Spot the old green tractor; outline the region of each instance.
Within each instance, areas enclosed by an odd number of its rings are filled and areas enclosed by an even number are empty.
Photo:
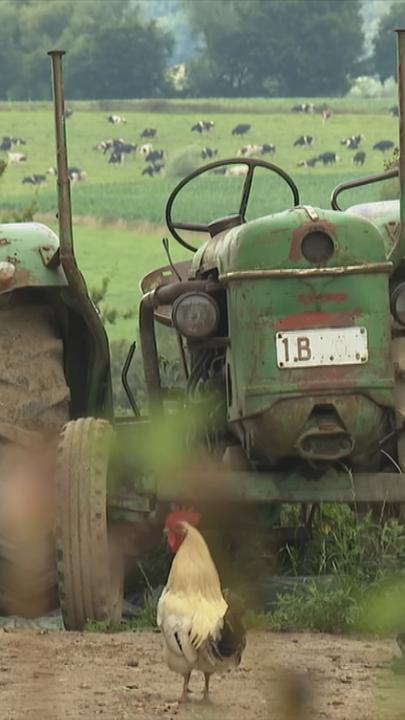
[[[20,396],[32,398],[28,407],[5,418],[4,447],[17,442],[28,448],[33,435],[46,431],[57,444],[57,469],[49,472],[49,486],[55,495],[54,524],[57,575],[47,579],[56,586],[67,629],[81,629],[88,619],[104,620],[120,618],[126,559],[159,539],[165,513],[171,504],[193,503],[209,514],[221,508],[229,523],[251,519],[259,509],[294,502],[302,507],[303,525],[310,522],[312,508],[321,502],[391,506],[400,512],[405,500],[405,133],[405,31],[398,32],[401,135],[399,173],[402,200],[356,205],[343,212],[338,207],[338,194],[352,187],[398,176],[398,170],[344,184],[333,191],[332,210],[300,205],[296,183],[279,167],[261,160],[239,158],[211,163],[184,179],[170,196],[166,210],[167,225],[174,238],[193,253],[189,262],[169,264],[150,273],[142,282],[139,328],[149,411],[142,417],[129,390],[134,417],[114,418],[106,335],[77,266],[73,250],[60,52],[52,52],[57,145],[60,239],[40,224],[2,226],[0,242],[0,299],[5,310],[9,300],[44,313],[47,330],[31,336],[31,353],[39,367],[54,353],[53,370],[38,385],[38,400],[29,362],[19,374]],[[171,328],[178,341],[186,386],[179,405],[199,409],[203,398],[209,398],[208,422],[200,432],[201,464],[165,474],[148,470],[138,451],[155,427],[157,448],[162,418],[174,411],[167,390],[162,386],[156,333],[158,324]],[[238,211],[205,224],[173,221],[173,209],[180,191],[201,175],[236,165],[246,167]],[[279,175],[292,192],[291,208],[248,223],[246,213],[256,168]],[[186,233],[206,233],[207,240],[196,251]],[[0,581],[12,597],[14,587],[3,570]],[[3,567],[11,567],[3,542]],[[0,341],[7,316],[0,313]],[[41,356],[41,342],[47,343],[48,352]],[[60,388],[53,398],[46,396],[53,388]],[[33,563],[33,581],[40,576]],[[125,381],[130,357],[122,375]],[[49,408],[56,411],[47,421]]]

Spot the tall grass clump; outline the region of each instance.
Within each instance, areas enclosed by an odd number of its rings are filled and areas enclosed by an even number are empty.
[[[279,596],[278,605],[271,617],[271,627],[280,630],[306,630],[329,632],[345,632],[359,630],[375,633],[395,633],[405,625],[405,527],[400,518],[387,518],[383,508],[378,515],[371,511],[360,513],[357,509],[346,506],[326,506],[320,508],[312,539],[307,546],[304,559],[300,556],[298,551],[287,548],[288,558],[297,577],[297,584],[292,593]],[[309,575],[308,583],[298,583],[298,576]]]
[[[195,170],[202,165],[201,152],[201,148],[195,145],[190,145],[175,152],[167,163],[166,174],[169,177],[184,177]]]

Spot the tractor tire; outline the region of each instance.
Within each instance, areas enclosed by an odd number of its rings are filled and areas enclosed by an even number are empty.
[[[41,290],[24,288],[0,295],[0,567],[0,614],[32,618],[44,615],[58,607],[57,586],[53,530],[53,439],[69,419],[69,390],[64,373],[63,341],[58,328],[57,318],[51,306],[47,305]]]
[[[123,565],[119,550],[112,541],[107,522],[107,483],[109,452],[112,436],[112,428],[108,422],[91,417],[70,422],[64,427],[58,451],[56,494],[56,516],[55,533],[59,598],[65,626],[69,630],[82,630],[89,621],[119,622],[122,614],[123,588]]]

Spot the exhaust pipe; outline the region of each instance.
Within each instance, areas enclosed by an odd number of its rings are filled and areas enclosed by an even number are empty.
[[[70,181],[68,171],[68,164],[65,121],[64,94],[62,67],[62,57],[66,52],[62,50],[53,50],[48,52],[52,62],[52,72],[55,124],[57,171],[59,239],[60,243],[60,261],[70,284],[73,279],[72,275],[75,274],[75,262],[73,250],[72,215],[70,188]]]
[[[79,314],[86,325],[89,335],[87,352],[90,359],[89,376],[87,387],[87,400],[82,402],[85,412],[112,419],[113,411],[109,349],[107,336],[96,309],[88,294],[85,282],[76,262],[73,245],[72,214],[65,123],[64,93],[62,67],[62,58],[66,51],[54,50],[47,52],[52,61],[53,95],[54,101],[57,166],[59,241],[60,249],[48,262],[49,267],[60,262],[65,273],[68,285],[69,305]]]
[[[397,29],[398,80],[399,104],[399,166],[398,164],[400,187],[400,253],[401,259],[405,254],[405,29]]]

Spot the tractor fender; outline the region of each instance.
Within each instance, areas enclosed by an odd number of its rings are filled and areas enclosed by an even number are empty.
[[[50,228],[40,223],[30,222],[28,223],[20,223],[0,224],[0,295],[18,288],[31,287],[66,287],[68,283],[59,259],[59,240],[56,234]]]

